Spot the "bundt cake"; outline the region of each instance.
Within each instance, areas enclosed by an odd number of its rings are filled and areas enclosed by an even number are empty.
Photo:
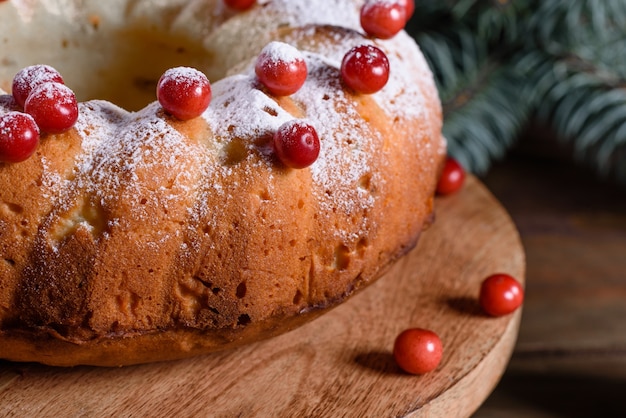
[[[32,2],[0,1],[0,138],[12,133],[8,115],[27,114],[33,91],[22,105],[13,80],[22,69],[45,63],[55,69],[77,98],[77,115],[65,129],[47,128],[33,116],[41,134],[30,156],[19,162],[0,161],[0,358],[65,366],[80,364],[114,366],[180,358],[233,347],[286,332],[318,316],[380,277],[393,262],[414,247],[422,230],[431,221],[437,176],[445,156],[440,103],[431,73],[415,42],[403,30],[385,39],[364,31],[360,20],[362,0],[327,0],[324,5],[308,0],[260,0],[241,11],[218,0],[46,0]],[[195,69],[210,79],[210,105],[195,115],[179,116],[154,92],[167,69],[178,69],[171,78]],[[350,79],[351,70],[344,65],[349,52],[362,59],[360,48],[376,48],[387,62],[387,78],[376,92],[363,92]],[[260,56],[307,64],[304,83],[289,79],[293,92],[274,87]],[[277,146],[277,136],[307,131],[305,145],[319,145],[304,164],[289,164],[296,157]],[[382,75],[376,72],[363,82],[370,85]]]

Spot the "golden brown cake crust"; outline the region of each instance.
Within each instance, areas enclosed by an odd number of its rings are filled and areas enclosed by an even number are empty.
[[[204,115],[184,123],[167,116],[156,102],[132,113],[104,101],[83,101],[77,126],[65,134],[44,136],[35,155],[21,164],[0,164],[0,358],[67,366],[79,364],[113,366],[179,358],[232,347],[285,332],[321,314],[377,279],[395,260],[410,250],[431,218],[436,179],[446,150],[441,134],[441,110],[432,78],[416,46],[404,32],[391,41],[371,41],[350,27],[318,25],[305,21],[300,25],[267,22],[267,15],[280,9],[284,19],[307,10],[308,1],[264,1],[252,11],[222,19],[207,37],[216,43],[235,29],[256,23],[265,28],[263,36],[287,42],[304,51],[310,71],[304,87],[291,97],[275,98],[260,90],[249,65],[255,47],[235,65],[237,73],[213,83],[214,99]],[[390,56],[392,77],[382,93],[361,96],[343,89],[337,62],[350,45],[374,42]],[[301,170],[287,169],[275,159],[267,139],[280,123],[293,118],[304,118],[317,127],[321,142],[321,156],[311,167]],[[11,13],[12,2],[0,5],[0,18]],[[217,3],[206,1],[203,6],[221,10]],[[182,4],[177,16],[190,12]],[[6,83],[0,70],[0,87]],[[0,104],[0,114],[10,109]]]

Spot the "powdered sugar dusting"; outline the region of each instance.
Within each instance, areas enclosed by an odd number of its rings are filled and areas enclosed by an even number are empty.
[[[360,30],[359,10],[360,2],[356,1],[334,0],[325,0],[323,4],[313,1],[273,0],[268,3],[267,11],[281,19],[281,22],[297,27],[313,24],[333,25],[337,26],[350,28],[356,30]]]
[[[219,81],[213,85],[214,98],[209,108],[204,114],[205,119],[213,128],[217,141],[224,141],[232,137],[245,138],[252,138],[264,136],[271,134],[283,123],[294,118],[294,117],[278,105],[275,100],[268,96],[258,88],[256,78],[250,74],[245,75],[236,75]]]
[[[340,83],[338,69],[328,64],[323,57],[316,55],[308,55],[308,61],[311,77],[305,82],[305,87],[295,94],[294,98],[306,106],[307,118],[316,126],[321,143],[321,149],[319,158],[311,167],[313,180],[320,186],[317,198],[329,208],[335,208],[347,214],[355,210],[354,204],[369,206],[373,203],[354,194],[358,191],[356,185],[361,177],[372,169],[369,165],[370,157],[365,150],[370,148],[370,134],[362,136],[363,130],[368,128],[362,125],[360,116],[345,96]]]
[[[83,137],[83,154],[79,157],[76,168],[76,183],[77,187],[96,197],[100,205],[114,217],[108,221],[122,226],[130,219],[116,219],[116,207],[120,205],[129,208],[128,217],[148,223],[158,221],[150,218],[148,207],[158,207],[175,218],[179,207],[188,208],[194,197],[199,171],[210,170],[203,163],[203,155],[166,121],[156,102],[136,113],[129,113],[105,101],[91,101],[81,105],[80,117],[75,127],[77,132]]]
[[[289,63],[303,60],[303,54],[296,48],[283,42],[272,41],[263,48],[260,55],[263,59],[264,63],[271,65],[278,62]]]
[[[163,80],[169,80],[173,81],[177,85],[183,85],[191,84],[193,80],[201,79],[205,79],[206,77],[202,72],[195,68],[187,67],[181,66],[183,67],[176,67],[166,70],[162,77]]]

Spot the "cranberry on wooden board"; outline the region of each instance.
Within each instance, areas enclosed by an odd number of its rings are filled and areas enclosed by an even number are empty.
[[[212,96],[211,86],[209,81],[205,74],[195,69],[187,67],[176,67],[167,70],[160,78],[157,85],[157,99],[166,112],[181,120],[188,120],[200,116],[209,106]]]
[[[447,195],[458,191],[463,185],[465,178],[465,172],[463,168],[455,159],[448,157],[445,162],[444,166],[437,185],[437,193],[440,195]]]
[[[30,115],[20,112],[11,111],[0,116],[0,162],[16,163],[28,159],[36,150],[40,138],[39,129],[35,121]]]
[[[523,302],[524,298],[524,291],[521,284],[514,278],[508,274],[498,273],[488,277],[482,282],[479,297],[479,302],[483,310],[488,314],[492,316],[501,316],[509,314],[513,312],[519,308]]]
[[[441,341],[437,334],[430,330],[419,328],[411,328],[403,331],[397,336],[394,342],[393,355],[398,366],[406,372],[412,374],[424,374],[436,369],[440,362],[443,354],[443,350]]]

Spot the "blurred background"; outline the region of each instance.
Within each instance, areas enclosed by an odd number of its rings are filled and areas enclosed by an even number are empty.
[[[419,0],[408,30],[419,44],[433,69],[444,108],[444,133],[449,143],[449,154],[479,177],[506,208],[520,232],[527,257],[526,298],[518,340],[510,363],[499,385],[474,417],[626,417],[626,209],[626,0]]]

